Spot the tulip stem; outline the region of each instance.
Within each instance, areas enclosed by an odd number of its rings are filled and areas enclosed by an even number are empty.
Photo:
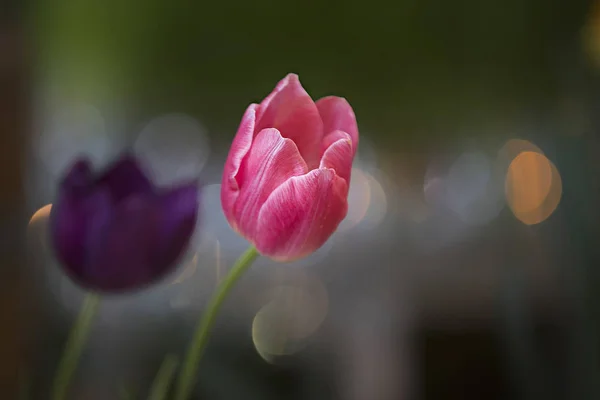
[[[92,322],[98,308],[100,301],[100,297],[96,294],[89,293],[86,297],[76,322],[71,331],[66,344],[55,378],[53,388],[53,400],[65,400],[70,382],[75,370],[90,330]]]
[[[175,395],[175,400],[188,400],[195,383],[195,378],[198,366],[198,362],[208,341],[210,332],[215,322],[220,308],[230,291],[238,280],[258,256],[258,251],[251,245],[237,260],[212,297],[207,308],[199,321],[191,343],[184,360],[183,366],[178,379]]]
[[[167,396],[172,379],[178,364],[178,359],[176,355],[171,354],[166,357],[161,365],[153,384],[150,393],[148,400],[165,400]]]

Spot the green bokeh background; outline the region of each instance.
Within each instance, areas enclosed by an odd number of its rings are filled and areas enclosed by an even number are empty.
[[[421,144],[445,135],[459,135],[462,129],[515,120],[532,111],[551,109],[556,106],[558,94],[564,87],[561,68],[583,65],[584,55],[581,49],[581,32],[589,7],[588,1],[504,0],[417,1],[343,0],[288,2],[278,0],[236,1],[145,0],[39,0],[34,10],[39,72],[89,100],[101,102],[124,97],[144,113],[171,111],[188,112],[198,117],[210,128],[233,130],[248,102],[261,100],[287,72],[297,72],[312,97],[335,94],[347,97],[354,106],[362,128],[381,143],[388,141]],[[228,142],[232,133],[212,140]]]
[[[227,149],[243,112],[250,102],[260,101],[286,73],[296,72],[313,98],[331,94],[347,97],[357,113],[362,137],[369,137],[383,156],[403,152],[404,169],[424,153],[417,149],[459,142],[461,138],[492,132],[509,137],[519,136],[512,127],[533,127],[541,137],[551,135],[547,131],[563,130],[575,136],[565,136],[543,149],[556,161],[565,182],[564,196],[577,192],[568,185],[585,186],[579,166],[585,152],[585,140],[572,138],[594,134],[572,116],[557,122],[566,101],[574,101],[576,111],[593,117],[596,85],[584,51],[582,31],[589,16],[589,0],[452,0],[368,0],[287,1],[276,0],[235,1],[147,0],[37,0],[30,9],[35,73],[42,83],[52,83],[72,95],[99,107],[124,102],[129,107],[125,131],[155,115],[170,112],[185,112],[199,119],[210,131],[213,148]],[[293,389],[272,392],[274,398],[288,398],[298,388],[286,380],[298,372],[272,378],[272,371],[260,364],[249,342],[232,347],[233,338],[208,357],[213,364],[238,373],[237,385],[221,384],[232,391],[243,390],[246,397],[267,398],[265,392],[248,390],[241,382],[266,387],[282,382]],[[596,269],[584,270],[595,245],[594,232],[584,230],[588,218],[580,204],[586,193],[563,200],[569,225],[563,230],[564,237],[575,237],[574,253],[581,253],[581,276],[594,294],[597,280],[584,278]],[[584,364],[593,357],[587,342],[573,335],[573,365]],[[163,337],[156,346],[187,340],[188,327],[182,326],[164,333],[182,337]],[[578,380],[594,383],[596,368],[575,368]],[[206,382],[218,386],[224,374],[217,367],[207,372]],[[451,351],[447,363],[437,367],[443,377],[457,360]],[[596,294],[585,302],[598,315]],[[244,358],[231,369],[226,350],[230,350],[232,359]],[[432,390],[447,391],[447,385],[431,386]],[[574,262],[568,261],[569,271],[576,271]],[[445,333],[440,340],[451,349]],[[566,241],[557,246],[566,251],[569,245]],[[459,385],[465,381],[452,378]]]

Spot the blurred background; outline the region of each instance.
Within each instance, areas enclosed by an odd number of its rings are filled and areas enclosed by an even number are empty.
[[[196,399],[321,399],[366,400],[411,399],[600,399],[600,250],[598,244],[600,189],[600,2],[579,0],[329,1],[284,2],[271,0],[194,2],[183,0],[41,0],[26,2],[4,0],[0,9],[0,148],[1,154],[0,399],[16,399],[20,388],[28,388],[30,399],[47,400],[52,376],[71,325],[85,294],[59,271],[47,241],[47,221],[57,181],[76,156],[87,155],[99,169],[123,149],[132,147],[159,184],[173,184],[196,176],[206,185],[202,190],[202,220],[181,266],[161,284],[137,294],[104,298],[72,389],[72,399],[116,399],[123,385],[143,398],[166,352],[182,352],[213,289],[247,244],[230,229],[219,206],[220,177],[228,148],[247,104],[260,101],[288,72],[294,72],[314,99],[333,94],[348,98],[357,116],[362,139],[352,175],[349,215],[323,249],[302,261],[284,265],[260,258],[236,288],[221,315],[199,373]]]

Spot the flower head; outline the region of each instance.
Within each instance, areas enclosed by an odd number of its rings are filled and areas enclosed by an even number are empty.
[[[67,274],[79,284],[89,289],[104,292],[112,292],[136,289],[156,282],[174,268],[176,262],[187,246],[195,228],[198,210],[198,187],[194,182],[167,190],[156,188],[143,172],[133,156],[126,154],[98,175],[94,175],[87,160],[80,160],[74,163],[60,184],[57,200],[51,210],[50,223],[52,245]]]
[[[283,262],[303,257],[315,251],[324,244],[347,214],[347,198],[353,159],[358,145],[358,130],[354,113],[348,102],[344,98],[329,96],[314,102],[301,85],[296,74],[288,74],[260,104],[252,104],[247,108],[232,144],[226,163],[222,180],[221,199],[224,212],[231,226],[254,245],[261,254]]]

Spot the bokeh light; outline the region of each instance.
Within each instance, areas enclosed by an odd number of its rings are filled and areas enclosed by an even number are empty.
[[[505,188],[507,201],[514,215],[522,222],[528,225],[537,224],[545,220],[552,214],[559,204],[562,193],[562,182],[559,172],[552,162],[543,154],[531,151],[522,151],[510,164],[507,174]]]
[[[204,231],[193,237],[191,241],[187,256],[182,260],[181,265],[172,280],[171,283],[172,290],[169,295],[169,303],[172,308],[177,309],[183,309],[188,308],[188,311],[193,311],[192,308],[203,306],[198,302],[204,299],[207,293],[212,293],[219,283],[224,273],[226,272],[221,260],[221,246],[220,242],[214,235],[209,232]],[[190,308],[191,304],[195,306]]]
[[[28,223],[28,234],[35,243],[34,251],[38,251],[41,250],[45,252],[48,248],[48,234],[47,230],[50,213],[52,208],[52,204],[48,204],[38,209],[34,214],[33,214]]]
[[[356,226],[366,215],[370,205],[371,197],[371,189],[368,175],[358,168],[352,168],[352,172],[348,198],[348,212],[346,217],[340,224],[338,228],[339,232],[347,231]]]
[[[509,140],[502,146],[498,152],[498,161],[506,173],[510,164],[520,153],[525,152],[533,152],[541,154],[545,154],[537,145],[527,140],[514,138]]]
[[[134,149],[139,158],[153,171],[154,177],[159,184],[170,184],[197,179],[210,155],[209,142],[206,130],[197,120],[186,114],[173,113],[159,116],[153,119],[145,126],[134,144]]]
[[[368,180],[370,189],[370,200],[368,209],[361,222],[361,227],[366,230],[374,229],[382,223],[387,214],[388,208],[388,200],[386,192],[381,182],[373,175],[364,172]]]
[[[361,131],[360,142],[356,153],[354,165],[360,166],[360,170],[361,169],[368,172],[372,172],[377,170],[379,162],[379,157],[378,152],[374,145],[369,138],[369,134]]]
[[[352,169],[352,173],[348,199],[348,213],[346,217],[340,224],[338,228],[338,232],[344,232],[349,231],[359,225],[361,230],[370,230],[376,228],[382,221],[387,213],[388,203],[387,196],[380,182],[371,174],[360,168],[356,167]]]
[[[273,362],[277,356],[292,355],[306,346],[308,340],[319,328],[328,314],[329,302],[327,292],[322,282],[315,276],[302,272],[293,282],[275,287],[267,296],[268,303],[259,310],[252,322],[252,337],[256,350],[262,358],[269,362]]]
[[[29,221],[29,227],[32,227],[47,220],[50,214],[52,208],[52,204],[47,204],[36,211],[32,216]]]
[[[237,254],[242,252],[249,246],[248,242],[231,228],[223,212],[220,198],[221,188],[220,184],[205,185],[202,189],[202,198],[201,211],[202,220],[201,227],[203,231],[212,235],[220,242],[220,248]]]
[[[470,225],[482,225],[490,222],[499,215],[504,206],[504,198],[502,194],[503,182],[504,177],[500,172],[499,166],[495,163],[483,151],[469,151],[461,154],[453,160],[445,159],[434,159],[428,167],[423,185],[424,196],[427,204],[441,211],[448,209],[464,223]]]
[[[50,107],[46,116],[42,116],[40,122],[40,135],[35,143],[37,154],[46,169],[54,176],[60,176],[69,165],[78,157],[87,156],[96,167],[106,164],[112,153],[112,144],[106,133],[105,121],[99,109],[89,104],[77,102],[69,102],[53,105],[57,108]]]
[[[462,154],[452,165],[446,178],[448,207],[458,215],[464,223],[475,225],[481,225],[489,222],[498,216],[504,205],[501,189],[501,181],[494,172],[492,163],[487,155],[482,152],[468,152]]]

